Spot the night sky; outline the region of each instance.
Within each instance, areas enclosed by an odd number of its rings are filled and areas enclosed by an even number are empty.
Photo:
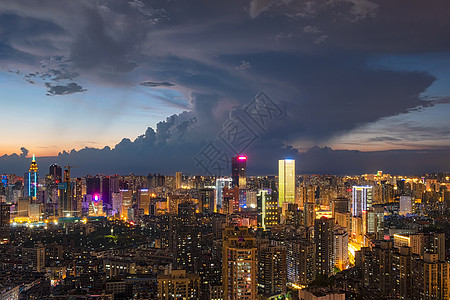
[[[0,5],[0,96],[1,102],[0,173],[25,173],[34,153],[43,174],[51,163],[78,165],[78,174],[138,174],[159,173],[171,175],[177,170],[192,174],[214,174],[229,175],[229,164],[224,171],[207,163],[218,163],[203,153],[213,154],[211,144],[224,161],[237,152],[248,155],[248,175],[276,174],[278,158],[297,159],[297,173],[371,173],[381,170],[388,173],[417,174],[450,170],[450,1],[446,0],[296,0],[162,0],[158,1],[92,0],[1,0]],[[261,127],[245,112],[262,90],[276,109]],[[239,120],[249,131],[236,143],[224,145],[223,138]]]

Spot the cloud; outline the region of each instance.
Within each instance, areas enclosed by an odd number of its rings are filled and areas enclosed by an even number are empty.
[[[175,86],[175,84],[168,82],[158,82],[147,81],[140,83],[141,86],[152,87],[171,87]]]
[[[49,96],[62,95],[66,95],[75,93],[84,92],[87,90],[85,88],[84,90],[81,86],[74,82],[73,82],[66,85],[56,85],[52,86],[49,82],[45,84],[47,88],[47,95]]]
[[[260,13],[268,8],[274,1],[275,0],[252,0],[250,4],[250,17],[252,18],[256,18]]]
[[[85,91],[76,81],[90,80],[91,86],[110,87],[128,86],[136,82],[149,87],[169,87],[183,96],[169,97],[164,103],[189,111],[168,119],[136,140],[126,139],[110,149],[85,149],[60,154],[66,159],[82,159],[88,163],[96,157],[95,165],[105,169],[99,162],[121,158],[117,169],[126,168],[125,162],[130,162],[130,168],[145,170],[133,161],[156,157],[146,168],[191,168],[193,156],[205,141],[215,138],[231,111],[249,101],[255,94],[264,89],[287,108],[286,118],[259,135],[260,144],[254,144],[253,157],[277,157],[296,150],[288,147],[319,144],[324,146],[332,138],[388,117],[405,115],[414,110],[441,104],[444,100],[427,101],[423,96],[436,79],[418,66],[414,72],[387,70],[369,65],[369,61],[382,54],[436,51],[450,51],[448,7],[446,1],[439,0],[424,4],[423,0],[410,0],[407,7],[395,1],[384,0],[282,1],[254,1],[244,3],[240,0],[218,1],[205,0],[152,2],[140,0],[128,1],[113,0],[101,3],[84,0],[70,2],[46,0],[42,2],[5,0],[0,3],[2,39],[0,67],[21,70],[27,81],[45,85],[49,95],[63,95]],[[151,89],[134,89],[152,98]],[[126,153],[131,153],[134,158],[126,158]],[[146,81],[155,77],[159,81]]]
[[[24,147],[22,147],[20,148],[21,152],[20,157],[26,158],[28,156],[29,150]]]
[[[248,62],[243,60],[242,62],[241,60],[241,64],[235,67],[236,70],[245,70],[251,68],[251,64]]]

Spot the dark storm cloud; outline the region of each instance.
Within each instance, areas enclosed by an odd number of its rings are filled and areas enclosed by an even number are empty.
[[[175,84],[168,82],[158,82],[147,81],[140,83],[141,86],[154,87],[171,87],[175,86]]]
[[[50,83],[46,83],[47,91],[47,95],[49,96],[62,95],[66,95],[75,93],[84,92],[87,90],[85,88],[84,90],[81,86],[74,82],[73,82],[66,85],[55,85],[53,87]]]
[[[303,170],[313,172],[313,165],[328,157],[341,158],[345,161],[359,157],[357,153],[326,150],[310,151],[300,156],[289,145],[306,141],[326,143],[330,138],[384,118],[443,103],[425,100],[420,97],[434,81],[434,77],[423,72],[403,72],[376,68],[367,64],[373,58],[386,53],[403,53],[450,50],[450,7],[447,0],[428,2],[412,0],[406,5],[398,1],[384,0],[288,1],[284,0],[222,1],[201,0],[183,1],[42,1],[7,1],[0,2],[0,13],[13,21],[4,21],[6,31],[13,30],[5,39],[0,51],[8,54],[8,60],[22,65],[26,62],[41,61],[44,52],[51,57],[64,57],[64,62],[54,61],[55,68],[45,64],[45,70],[40,70],[50,82],[45,82],[49,95],[62,95],[85,90],[73,81],[78,75],[94,78],[96,83],[117,85],[140,81],[142,86],[174,88],[186,95],[191,111],[171,117],[135,140],[124,139],[113,148],[96,149],[88,148],[61,154],[57,159],[83,163],[107,172],[113,161],[115,170],[161,170],[192,169],[192,158],[205,142],[217,136],[230,112],[245,104],[260,90],[265,90],[288,110],[284,120],[272,125],[249,150],[256,164],[264,164],[268,157],[294,156],[308,161]],[[25,37],[11,25],[22,23],[28,28]],[[371,153],[367,159],[375,157],[380,164],[384,155]],[[318,170],[332,170],[336,164],[329,161],[329,169],[318,166]],[[421,153],[404,152],[410,159]],[[358,160],[362,168],[369,167],[366,162]],[[155,77],[158,81],[143,81]]]

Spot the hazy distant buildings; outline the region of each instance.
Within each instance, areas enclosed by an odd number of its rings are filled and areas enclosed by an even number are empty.
[[[410,214],[413,212],[412,209],[412,198],[411,196],[407,196],[404,195],[400,196],[400,201],[399,206],[400,204],[399,213],[401,215],[405,215]]]

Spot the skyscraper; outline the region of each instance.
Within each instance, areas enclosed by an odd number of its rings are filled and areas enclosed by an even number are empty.
[[[329,276],[332,272],[334,264],[333,259],[333,241],[334,219],[330,218],[323,217],[320,219],[315,219],[314,224],[314,236],[316,248],[316,270],[317,274],[325,275]]]
[[[285,159],[283,160],[279,160],[279,166],[278,173],[279,171],[278,179],[279,201],[279,206],[283,207],[283,203],[295,203],[295,160],[291,159]],[[284,209],[283,212],[284,215]]]
[[[54,183],[58,183],[62,181],[62,168],[56,164],[52,164],[49,168],[49,175],[51,176]]]
[[[215,203],[214,212],[220,212],[221,208],[222,210],[223,202],[223,189],[226,187],[230,188],[230,187],[232,183],[232,179],[230,178],[224,177],[226,178],[217,178],[216,181],[216,192]]]
[[[237,227],[229,226],[224,229],[223,237],[222,266],[224,299],[229,300],[249,300],[256,299],[256,261],[257,263],[256,254],[257,250],[255,240],[247,227],[243,226]]]
[[[362,212],[367,210],[368,208],[372,207],[372,186],[353,186],[352,193],[352,216],[355,217],[360,217],[362,216]]]
[[[176,172],[175,179],[175,185],[176,189],[181,189],[182,185],[182,172]]]
[[[25,181],[25,189],[24,191],[25,197],[30,197],[34,199],[36,199],[37,195],[38,175],[38,167],[36,162],[35,155],[33,155],[32,162],[30,166],[29,171],[27,174],[26,172],[24,177]]]
[[[234,186],[239,188],[239,208],[241,209],[246,208],[246,167],[247,157],[242,155],[232,157],[232,176],[233,184]]]

